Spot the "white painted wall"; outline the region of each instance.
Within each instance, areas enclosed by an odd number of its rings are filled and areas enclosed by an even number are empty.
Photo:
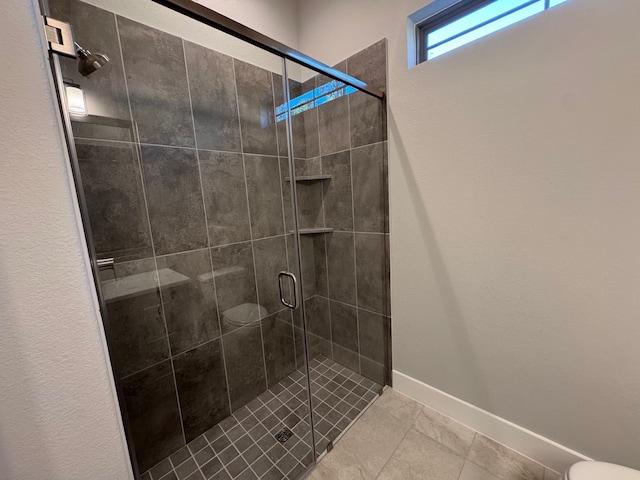
[[[0,51],[1,78],[0,103],[1,174],[0,184],[0,480],[65,480],[93,478],[111,480],[132,479],[104,345],[100,321],[87,267],[87,261],[60,131],[34,1],[0,2],[0,16],[3,20],[3,47]]]
[[[587,455],[640,468],[640,294],[640,160],[640,35],[637,25],[640,3],[635,0],[574,0],[436,60],[407,69],[406,17],[422,6],[426,0],[300,0],[299,49],[331,65],[385,36],[389,41],[389,119],[394,369]]]

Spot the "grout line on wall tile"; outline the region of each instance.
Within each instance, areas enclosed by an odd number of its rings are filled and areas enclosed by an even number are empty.
[[[127,100],[131,117],[135,142],[141,180],[141,184],[149,232],[155,270],[155,274],[160,302],[161,311],[166,338],[169,358],[171,366],[172,376],[174,389],[176,396],[176,402],[180,420],[180,425],[184,444],[186,444],[186,437],[176,378],[175,367],[169,337],[163,296],[158,271],[158,265],[155,246],[149,213],[149,208],[143,171],[144,167],[140,145],[139,131],[137,122],[134,121],[128,84],[119,27],[116,16],[116,33],[120,50],[124,79],[125,89],[127,96]]]
[[[256,267],[255,251],[251,210],[248,191],[249,189],[246,167],[246,160],[244,150],[244,145],[242,131],[242,125],[239,107],[239,101],[237,85],[236,66],[236,60],[232,57],[235,90],[236,96],[236,102],[239,126],[241,151],[243,151],[242,158],[247,206],[249,222],[249,228],[251,240],[251,247],[254,276],[254,280],[256,292],[256,298],[258,310],[258,316],[260,316],[260,298],[258,282],[258,275]],[[261,321],[260,326],[261,347],[262,351],[263,366],[265,378],[265,388],[268,389],[268,383],[263,331]],[[269,75],[271,86],[272,84],[272,75]],[[271,90],[273,99],[273,87],[272,85]],[[279,170],[277,175],[281,176]],[[278,160],[278,170],[279,168],[279,158]]]
[[[135,145],[154,147],[158,147],[178,149],[189,150],[197,150],[205,152],[220,153],[228,154],[243,155],[243,151],[238,151],[220,150],[196,147],[183,146],[177,145],[159,144],[121,140],[97,138],[85,137],[78,136],[73,139],[85,142],[93,142],[110,144]],[[276,158],[280,155],[274,155],[259,153],[246,152],[246,155],[261,157]]]
[[[354,287],[355,291],[355,302],[358,306],[358,282],[357,259],[356,239],[355,226],[356,222],[355,211],[355,197],[353,171],[352,149],[351,132],[351,99],[348,95],[347,100],[349,143],[349,164],[350,170],[351,192],[352,221],[353,237],[354,267],[354,275],[355,283]],[[356,307],[357,335],[358,361],[359,369],[359,373],[362,373],[362,367],[360,343],[360,317],[358,309]],[[346,61],[347,72],[348,70],[348,58]]]
[[[335,359],[333,335],[333,319],[331,314],[330,301],[330,292],[328,252],[328,241],[327,236],[323,236],[325,259],[325,273],[327,289],[327,305],[329,318],[331,358]],[[320,172],[324,174],[324,163],[321,151],[319,107],[314,110],[316,116],[316,120],[318,137],[318,151],[320,167]],[[326,219],[325,196],[325,186],[324,183],[321,187],[322,200],[323,216],[323,225],[327,227]],[[316,81],[315,85],[317,86],[317,80],[318,76],[316,75]]]

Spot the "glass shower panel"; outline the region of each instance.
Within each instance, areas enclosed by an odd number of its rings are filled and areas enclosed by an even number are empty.
[[[100,294],[105,310],[105,329],[122,407],[126,433],[133,450],[136,473],[142,479],[179,478],[298,478],[314,460],[312,445],[301,309],[286,308],[281,301],[295,302],[291,279],[279,273],[296,271],[297,255],[293,234],[292,201],[289,194],[287,136],[276,110],[283,102],[282,59],[151,2],[100,2],[101,7],[76,0],[50,0],[51,16],[72,23],[77,43],[87,50],[109,56],[109,62],[85,77],[78,70],[78,60],[60,58],[65,87],[81,90],[87,110],[71,116],[74,139],[92,236],[91,241],[100,266]]]
[[[387,380],[389,329],[386,288],[388,284],[386,241],[386,176],[383,102],[340,82],[288,61],[290,98],[288,108],[276,107],[277,121],[284,121],[290,116],[295,164],[295,179],[300,239],[304,298],[316,450],[319,455],[332,444],[380,393]],[[350,59],[352,68],[382,68],[384,80],[385,50],[377,45],[363,59],[357,55]],[[336,66],[339,70],[357,76],[367,72],[351,72],[346,61]],[[384,88],[384,82],[372,83],[374,87]]]

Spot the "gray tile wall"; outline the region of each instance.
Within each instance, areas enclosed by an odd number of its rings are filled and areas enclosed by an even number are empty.
[[[284,122],[275,123],[274,107],[282,103],[281,76],[76,0],[51,0],[54,16],[73,23],[78,43],[91,50],[108,53],[111,63],[88,78],[79,76],[74,60],[62,59],[63,75],[82,86],[91,114],[123,120],[130,126],[118,127],[74,122],[74,134],[99,258],[115,257],[115,268],[104,273],[103,289],[109,313],[108,338],[123,392],[140,469],[145,470],[195,438],[303,364],[301,327],[280,304],[275,277],[280,270],[294,270],[291,225]],[[302,242],[312,348],[380,382],[384,375],[389,342],[388,266],[374,255],[386,256],[387,217],[386,196],[385,142],[371,133],[385,130],[378,105],[352,95],[292,118],[298,173],[333,172],[334,180],[300,189],[302,226],[335,226],[335,234],[304,237]],[[379,68],[382,48],[379,44],[343,63],[345,68]],[[293,96],[320,82],[313,78],[304,85],[290,81]],[[363,144],[361,152],[351,146]],[[379,122],[370,129],[366,122]]]
[[[320,226],[335,228],[333,233],[307,236],[302,239],[304,285],[311,354],[323,354],[379,383],[390,383],[391,361],[391,324],[389,298],[389,253],[387,152],[385,103],[360,92],[355,92],[293,117],[294,128],[298,125],[294,139],[295,155],[307,155],[296,160],[296,174],[301,175],[328,174],[333,178],[319,182],[299,182],[297,187],[301,228]],[[335,66],[381,89],[386,91],[386,41],[382,40]],[[331,80],[323,76],[318,76],[304,83],[305,91]],[[305,148],[297,147],[296,142],[305,144]]]

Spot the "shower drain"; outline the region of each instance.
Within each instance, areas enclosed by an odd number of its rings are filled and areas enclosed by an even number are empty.
[[[293,432],[288,428],[285,427],[276,434],[275,437],[279,442],[284,443],[288,440],[293,436]]]

